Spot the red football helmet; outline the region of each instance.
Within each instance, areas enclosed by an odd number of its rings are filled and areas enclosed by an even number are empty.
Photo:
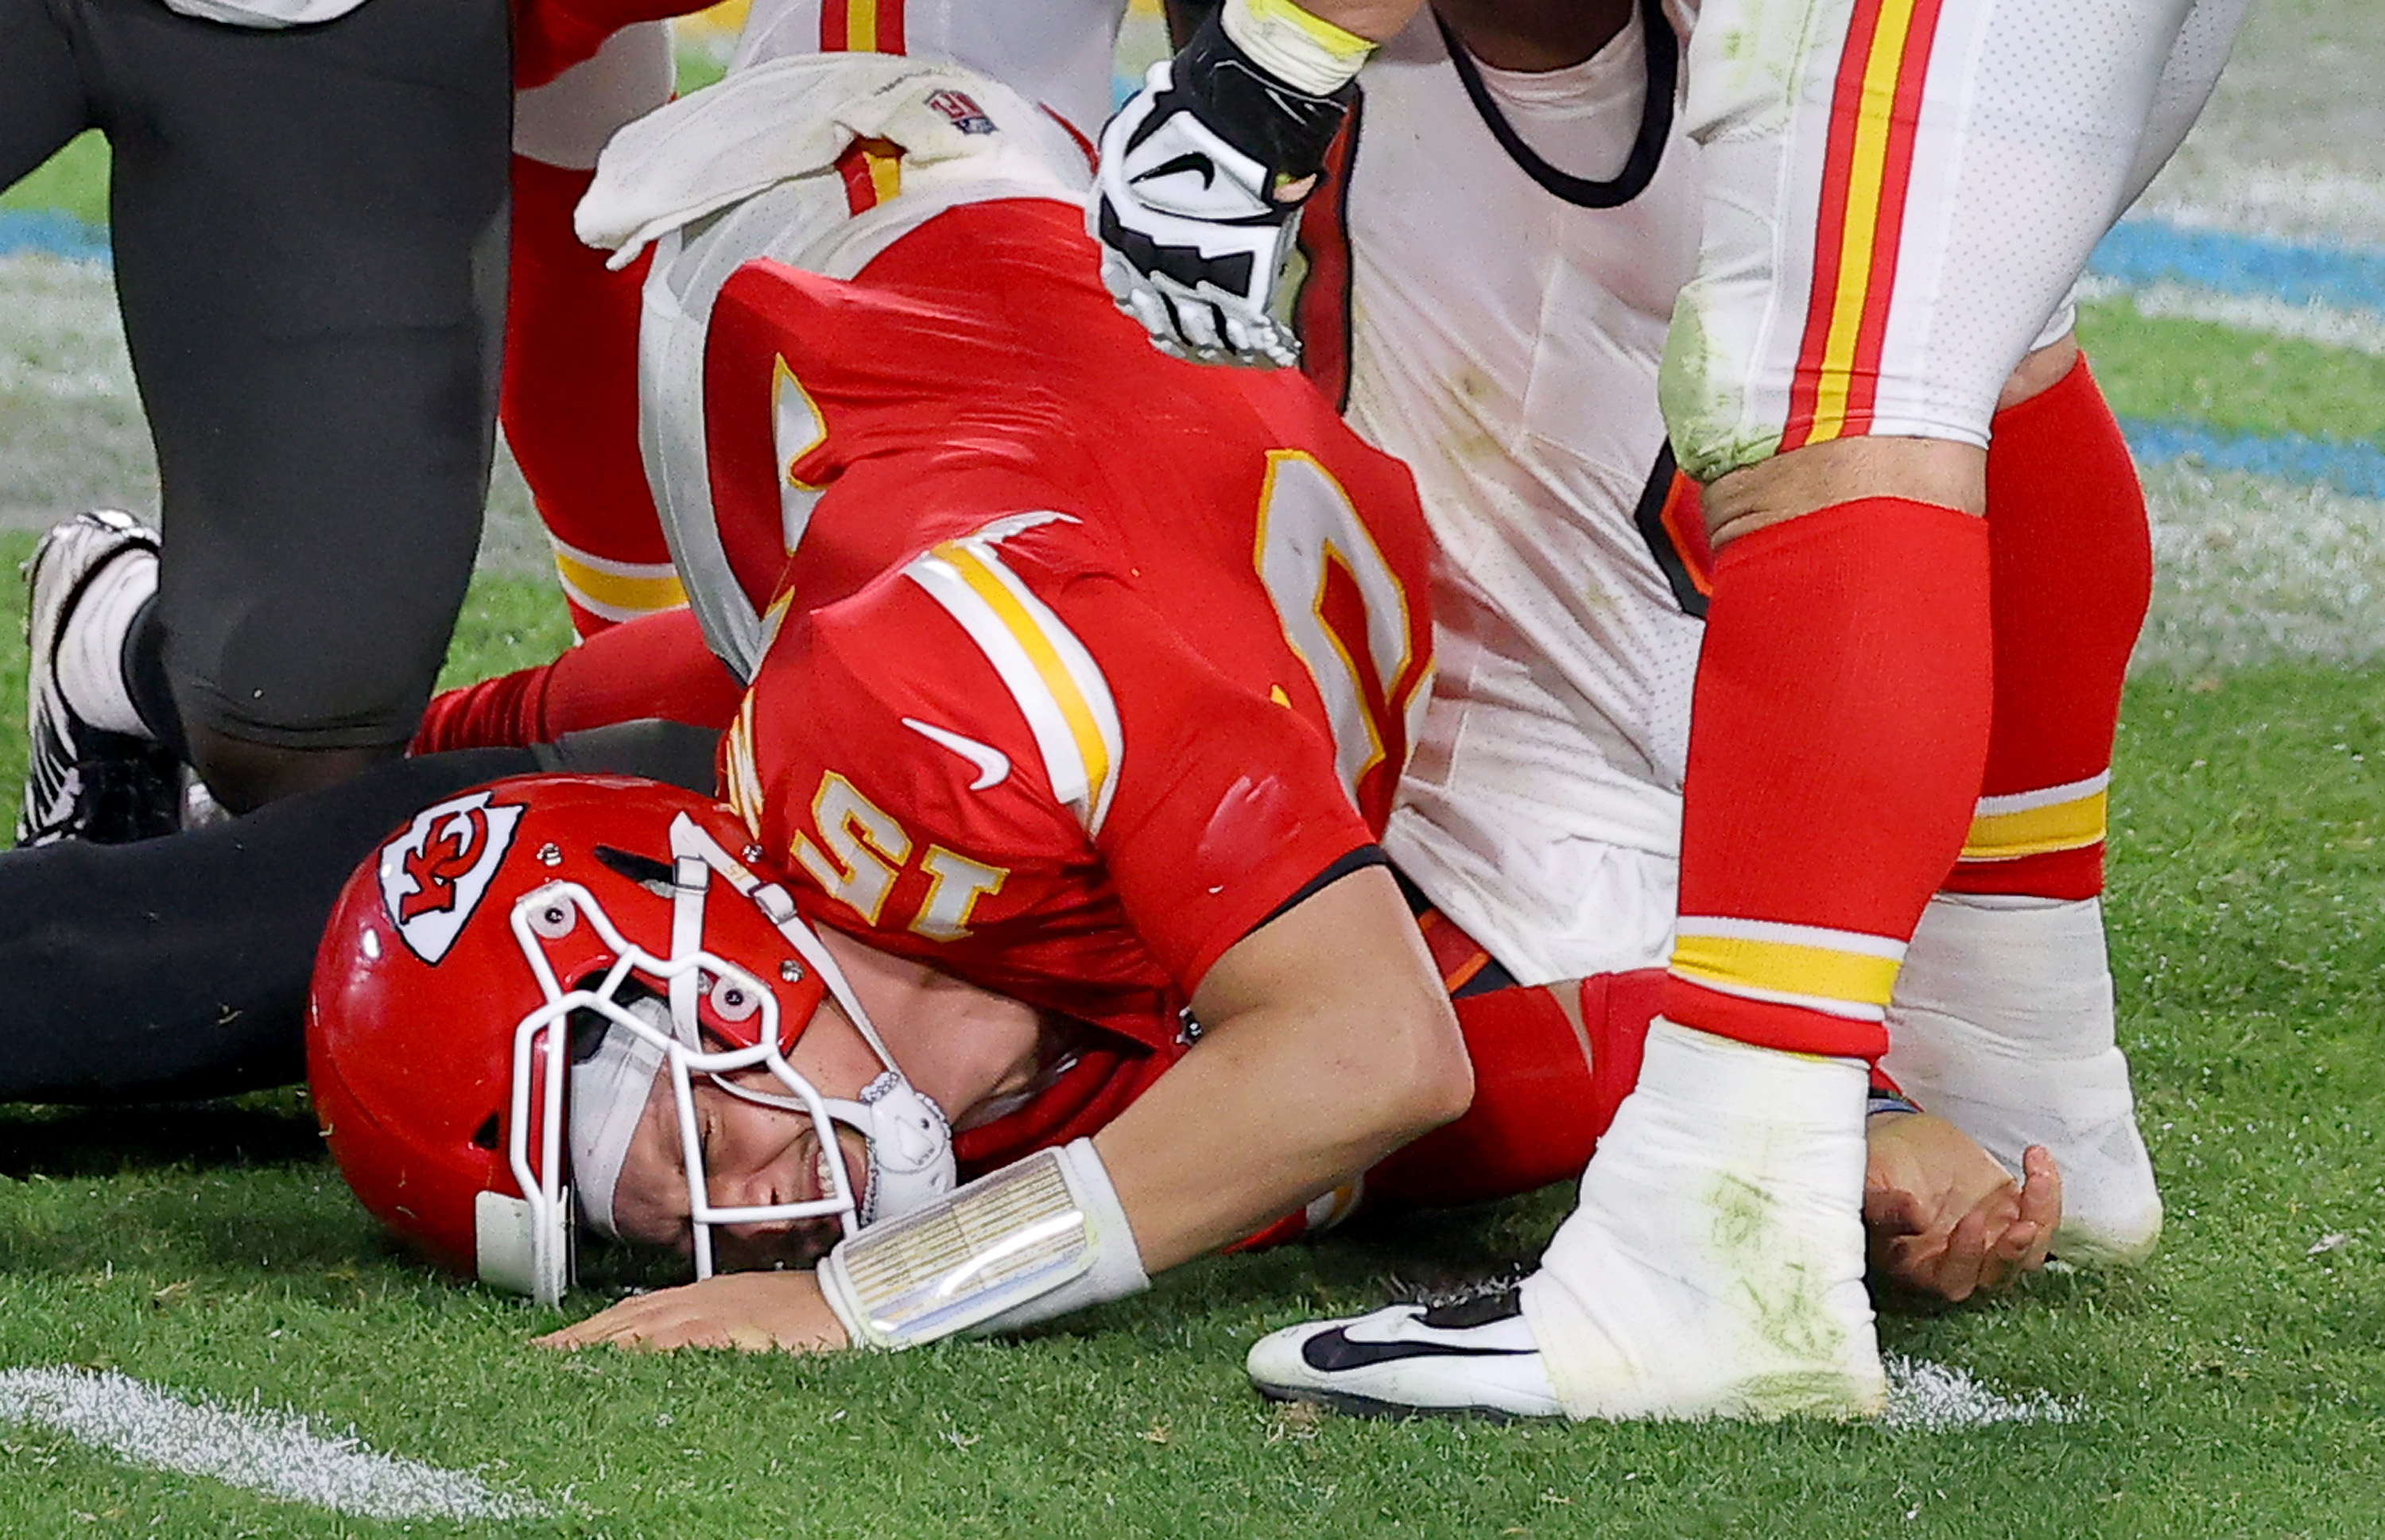
[[[712,1226],[836,1217],[846,1232],[942,1196],[955,1183],[951,1134],[942,1112],[902,1076],[838,968],[780,885],[755,875],[746,829],[726,808],[671,786],[620,777],[535,776],[495,783],[427,808],[350,877],[318,949],[306,1023],[310,1083],[320,1128],[345,1177],[369,1212],[446,1266],[553,1304],[572,1283],[575,1219],[611,1232],[613,1182],[657,1075],[667,1073],[677,1099],[698,1278],[712,1273]],[[698,1075],[742,1097],[810,1116],[824,1151],[837,1148],[833,1124],[858,1128],[868,1148],[868,1180],[852,1194],[840,1159],[820,1162],[829,1191],[814,1200],[756,1207],[718,1208],[709,1201],[691,1086]],[[886,1067],[855,1102],[825,1098],[785,1058],[826,997],[832,995]],[[789,1095],[762,1094],[720,1077],[763,1066]]]

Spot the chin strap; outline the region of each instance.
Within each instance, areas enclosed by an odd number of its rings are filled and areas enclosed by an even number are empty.
[[[860,1226],[914,1211],[951,1194],[955,1183],[950,1123],[934,1100],[910,1084],[897,1070],[887,1070],[863,1089],[857,1100],[823,1098],[830,1119],[863,1134],[868,1158],[868,1178],[855,1219]],[[753,1104],[800,1113],[806,1110],[799,1100],[734,1083],[715,1074],[711,1082],[729,1096]]]
[[[907,1213],[949,1196],[957,1183],[950,1121],[932,1099],[907,1082],[838,963],[796,911],[793,899],[780,883],[763,882],[683,813],[675,819],[669,832],[674,859],[674,953],[692,951],[701,945],[703,895],[714,872],[756,907],[815,972],[882,1066],[882,1072],[862,1090],[857,1100],[823,1099],[831,1119],[862,1133],[868,1154],[868,1178],[855,1218],[860,1226]],[[694,1042],[695,982],[692,973],[671,981],[673,1021]],[[806,1111],[800,1100],[730,1083],[716,1074],[712,1083],[741,1100],[799,1113]]]

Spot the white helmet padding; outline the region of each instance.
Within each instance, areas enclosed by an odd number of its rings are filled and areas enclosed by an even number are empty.
[[[619,1235],[612,1207],[619,1174],[666,1057],[660,1043],[668,1037],[668,1008],[658,999],[646,996],[629,1008],[656,1030],[652,1035],[607,1029],[594,1055],[573,1064],[568,1118],[574,1191],[581,1217],[607,1236]]]

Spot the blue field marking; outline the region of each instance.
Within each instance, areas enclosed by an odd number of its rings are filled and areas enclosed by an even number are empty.
[[[2090,262],[2090,272],[2134,288],[2169,282],[2219,292],[2385,314],[2385,250],[2296,244],[2224,231],[2179,226],[2154,219],[2133,219],[2121,221],[2100,243]]]
[[[0,257],[31,254],[44,255],[77,261],[108,262],[111,258],[106,230],[86,224],[67,214],[47,210],[0,209]]]
[[[2385,449],[2374,443],[2316,438],[2298,434],[2268,435],[2234,434],[2185,421],[2123,419],[2120,424],[2131,452],[2142,465],[2188,458],[2208,469],[2239,471],[2294,483],[2326,485],[2346,495],[2385,500]]]

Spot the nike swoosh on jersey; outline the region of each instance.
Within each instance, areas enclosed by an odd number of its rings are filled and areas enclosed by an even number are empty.
[[[905,716],[900,720],[902,724],[970,762],[979,770],[979,778],[970,784],[970,790],[984,790],[999,784],[1010,775],[1011,760],[1007,755],[991,745]]]
[[[1336,1327],[1308,1339],[1301,1345],[1302,1357],[1311,1369],[1326,1372],[1344,1371],[1409,1358],[1437,1357],[1483,1358],[1525,1356],[1528,1349],[1483,1348],[1453,1344],[1409,1340],[1380,1342],[1351,1339],[1343,1328]]]

